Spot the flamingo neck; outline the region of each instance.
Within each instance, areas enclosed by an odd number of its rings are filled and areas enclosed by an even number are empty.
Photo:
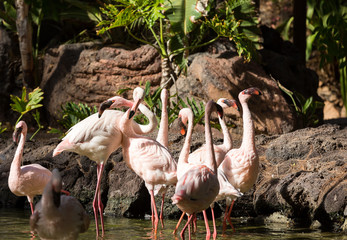
[[[21,165],[21,161],[23,156],[24,146],[26,138],[27,131],[22,131],[20,138],[20,140],[18,146],[16,150],[15,155],[11,164],[11,168],[10,172],[13,173],[20,175],[19,174]]]
[[[241,147],[244,148],[249,149],[253,149],[254,151],[255,146],[254,141],[254,137],[255,133],[254,132],[254,128],[251,113],[248,106],[247,102],[242,102],[241,105],[242,105],[243,115],[243,137]]]
[[[214,173],[217,173],[217,166],[214,151],[212,136],[211,128],[210,123],[210,116],[212,111],[211,106],[212,105],[207,105],[205,111],[205,138],[207,150],[207,158],[206,165],[214,171]]]
[[[154,129],[157,125],[157,120],[153,112],[148,109],[145,105],[141,104],[139,106],[139,110],[148,118],[149,122],[147,125],[142,125],[137,123],[133,121],[134,122],[133,126],[136,133],[141,134],[146,134],[154,130]]]
[[[53,216],[52,217],[56,216],[56,212],[57,212],[60,205],[60,192],[58,193],[54,192],[54,191],[52,188],[52,182],[50,182],[48,187],[47,185],[42,196],[42,210],[47,217]]]
[[[178,166],[177,172],[183,172],[179,170],[180,167],[185,164],[188,164],[188,159],[190,151],[190,147],[191,143],[193,128],[193,116],[189,116],[188,121],[188,127],[186,136],[185,141],[180,154],[178,161]]]
[[[130,109],[128,109],[122,116],[120,121],[119,124],[119,129],[122,131],[123,135],[123,136],[130,137],[136,137],[137,135],[134,130],[131,123],[134,120],[130,119],[129,120]]]
[[[161,143],[163,146],[168,147],[168,120],[167,101],[167,97],[164,97],[162,100],[162,112],[161,117],[160,126],[157,138],[157,141]]]
[[[224,139],[223,140],[223,144],[219,147],[222,147],[225,152],[226,152],[232,149],[233,146],[232,141],[231,135],[228,129],[223,116],[221,119],[219,116],[219,122],[221,126],[222,131]]]

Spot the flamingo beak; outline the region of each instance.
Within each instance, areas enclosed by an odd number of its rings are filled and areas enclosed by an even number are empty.
[[[223,113],[223,108],[218,104],[216,102],[217,112],[219,117],[222,118],[223,118],[224,112]]]
[[[131,108],[129,115],[129,119],[130,119],[134,116],[139,105],[141,103],[142,99],[137,99],[137,100],[133,106]]]
[[[230,103],[231,107],[232,107],[236,109],[238,111],[240,111],[238,105],[237,106],[237,101],[233,100],[231,100],[231,105]]]
[[[98,113],[98,117],[100,118],[105,110],[111,107],[114,102],[115,101],[109,100],[102,102],[99,107]]]
[[[22,127],[18,127],[20,128],[16,128],[13,134],[13,142],[18,143],[19,139],[19,137],[22,131]]]
[[[180,130],[181,135],[185,136],[186,134],[186,128],[183,122],[182,123],[182,118],[180,117],[178,118]]]
[[[256,95],[262,95],[262,93],[258,88],[254,87],[250,88],[249,88],[245,90],[244,91],[245,94]]]

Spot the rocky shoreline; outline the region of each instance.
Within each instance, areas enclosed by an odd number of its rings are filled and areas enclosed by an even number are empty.
[[[347,125],[325,124],[316,128],[307,128],[280,135],[256,135],[256,144],[260,158],[261,171],[255,187],[235,202],[232,217],[254,217],[261,218],[265,221],[278,221],[282,218],[294,225],[307,227],[312,226],[331,231],[346,231],[347,199]],[[38,163],[50,169],[57,168],[61,171],[65,189],[82,202],[88,212],[92,213],[92,203],[96,181],[96,164],[85,157],[72,153],[65,152],[52,159],[53,150],[60,140],[53,135],[41,132],[33,141],[27,141],[24,152],[23,164]],[[121,148],[112,154],[106,165],[101,187],[103,201],[106,215],[121,217],[141,218],[150,213],[150,198],[142,180],[126,166],[122,159]],[[0,136],[0,207],[8,207],[27,208],[26,198],[13,196],[7,185],[10,166],[16,147],[8,133]],[[170,149],[175,159],[177,159],[184,140],[178,133],[174,126],[169,133]],[[172,205],[170,197],[173,193],[173,188],[167,194],[164,209],[164,216],[171,218],[176,218],[181,214],[176,206]],[[192,151],[204,144],[204,136],[200,128],[196,127],[191,148]],[[217,202],[215,209],[217,217],[221,216],[225,207],[224,202]],[[241,142],[241,135],[233,134],[234,147],[238,147]],[[214,140],[217,144],[222,142],[222,135],[214,129]],[[155,137],[156,132],[149,135]]]

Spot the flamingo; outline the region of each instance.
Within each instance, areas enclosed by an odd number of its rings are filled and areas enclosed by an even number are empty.
[[[93,203],[93,208],[95,219],[97,236],[99,236],[99,229],[98,212],[99,210],[102,230],[102,236],[104,236],[103,205],[101,199],[100,185],[104,166],[111,153],[118,149],[120,147],[122,139],[122,134],[118,127],[120,120],[124,113],[122,111],[108,110],[100,117],[96,113],[81,121],[72,127],[67,134],[54,150],[53,157],[58,155],[63,151],[69,151],[86,156],[97,163],[97,183]],[[139,108],[149,120],[149,125],[139,125],[133,121],[128,124],[131,124],[137,133],[142,134],[151,132],[157,125],[157,121],[155,116],[148,108],[141,104],[140,104]],[[109,105],[115,108],[122,107],[131,107],[134,103],[119,96],[115,96],[102,104],[104,111]],[[137,95],[139,91],[144,91],[139,87],[134,89],[133,95]]]
[[[243,139],[240,148],[236,149],[231,149],[226,155],[222,163],[219,167],[220,172],[237,191],[244,193],[250,190],[256,181],[259,171],[259,159],[256,148],[254,138],[254,128],[250,110],[247,103],[250,98],[254,95],[261,95],[261,91],[257,88],[253,87],[241,91],[238,96],[243,110]],[[226,227],[226,218],[231,226],[230,216],[233,205],[236,198],[233,194],[226,196],[226,207],[225,216],[223,220],[223,231]]]
[[[223,117],[218,116],[224,138],[223,140],[223,144],[219,145],[214,145],[214,150],[217,166],[219,166],[224,159],[227,152],[232,149],[232,139],[229,131],[226,125],[224,118],[224,114],[223,113]],[[194,151],[193,153],[189,154],[188,163],[203,164],[206,159],[207,146],[203,145],[202,147]],[[235,109],[239,110],[236,101],[232,99],[220,98],[217,102],[218,106],[219,105],[224,109],[231,107],[235,108]],[[220,189],[222,195],[226,194],[224,193],[234,187],[229,184],[225,183],[221,184],[220,182]],[[175,234],[185,213],[183,212],[181,217],[173,233]],[[213,219],[214,232],[213,234],[216,238],[216,232],[215,219]],[[223,182],[223,176],[218,175],[218,179]],[[213,203],[211,206],[212,215],[214,216],[213,207]]]
[[[30,204],[32,215],[34,212],[34,208],[33,203],[35,195],[41,195],[47,183],[50,179],[52,174],[51,171],[42,166],[38,164],[32,164],[26,165],[21,167],[21,160],[23,156],[24,145],[27,133],[27,124],[23,121],[19,121],[15,127],[15,130],[13,134],[13,141],[16,142],[20,141],[16,150],[15,155],[11,164],[9,177],[8,182],[9,189],[17,196],[26,196]]]
[[[58,170],[54,169],[52,172],[52,177],[45,187],[41,200],[36,204],[34,213],[30,216],[30,222],[31,230],[37,233],[41,239],[68,239],[70,240],[77,239],[79,234],[87,231],[90,221],[89,217],[80,202],[75,198],[71,196],[61,195],[62,179]]]
[[[206,215],[205,209],[207,209],[214,200],[219,191],[219,184],[217,174],[217,165],[212,140],[212,136],[210,122],[210,115],[215,109],[221,116],[222,108],[212,100],[206,104],[205,111],[205,130],[206,146],[207,150],[205,155],[206,159],[202,164],[188,163],[189,151],[193,128],[193,115],[191,109],[182,109],[179,116],[183,124],[188,123],[188,129],[186,139],[179,157],[177,169],[177,173],[178,181],[176,185],[175,193],[172,199],[174,205],[175,203],[181,211],[189,215],[188,221],[179,235],[184,239],[184,233],[187,227],[197,212],[203,211],[206,229],[206,239],[210,238],[210,232]],[[191,238],[189,230],[189,239]]]
[[[157,141],[163,145],[164,147],[168,148],[168,109],[167,111],[168,103],[168,98],[169,94],[167,88],[166,90],[165,88],[161,90],[162,111],[160,125],[156,141]],[[162,227],[164,227],[163,220],[163,211],[165,195],[167,190],[167,188],[164,184],[163,187],[157,193],[162,195],[161,207],[160,216],[160,218],[159,216],[161,223]],[[152,222],[154,222],[154,219],[152,219]],[[154,216],[153,214],[152,212],[152,216]]]
[[[130,169],[131,169],[140,177],[144,180],[151,197],[151,203],[152,215],[154,229],[154,233],[156,234],[159,220],[154,196],[158,194],[158,191],[170,185],[175,185],[177,181],[176,171],[177,165],[167,148],[157,141],[148,137],[137,134],[129,123],[136,111],[138,105],[143,99],[144,93],[137,96],[134,104],[132,108],[127,110],[120,120],[119,127],[121,129],[123,136],[122,144],[123,158]],[[104,107],[101,104],[99,114],[102,115]],[[108,107],[113,107],[112,105]]]

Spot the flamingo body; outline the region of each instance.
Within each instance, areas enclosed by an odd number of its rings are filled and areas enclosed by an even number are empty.
[[[18,196],[27,196],[28,200],[30,204],[32,213],[34,210],[33,205],[34,197],[37,195],[41,195],[47,183],[50,179],[52,174],[51,171],[38,164],[33,164],[21,166],[21,161],[23,154],[24,147],[27,131],[27,126],[24,121],[20,121],[16,126],[15,131],[13,135],[13,139],[17,142],[20,134],[20,140],[13,160],[11,164],[10,172],[8,180],[8,185],[11,192]]]

